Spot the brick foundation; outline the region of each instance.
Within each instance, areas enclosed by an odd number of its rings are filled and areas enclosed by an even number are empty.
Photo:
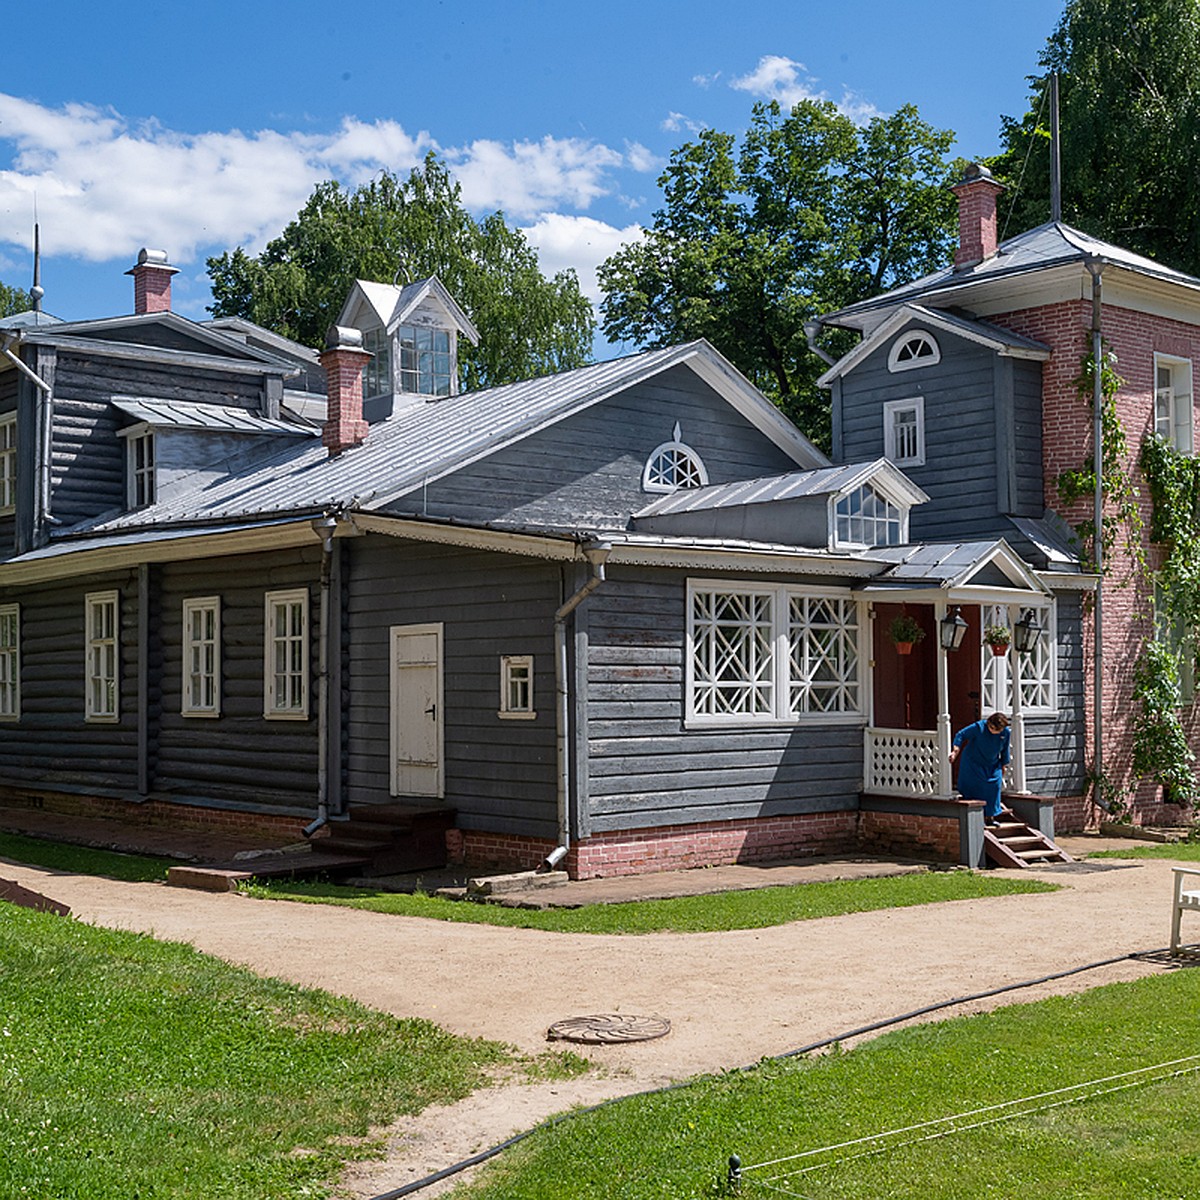
[[[74,816],[113,819],[131,825],[248,834],[299,841],[311,817],[260,813],[153,799],[140,801],[0,786],[0,807],[31,809]]]
[[[944,817],[912,814],[864,810],[860,815],[858,831],[860,844],[863,849],[876,853],[895,854],[955,864],[960,861],[961,849],[960,821],[957,811]]]

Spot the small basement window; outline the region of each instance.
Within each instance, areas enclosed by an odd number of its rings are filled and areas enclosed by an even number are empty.
[[[507,719],[532,719],[537,716],[534,708],[533,659],[532,655],[505,655],[500,657],[500,708],[497,716]]]
[[[651,492],[671,493],[681,488],[694,488],[706,486],[708,482],[707,472],[702,460],[692,448],[681,441],[681,429],[678,421],[674,427],[671,441],[663,443],[652,451],[644,467],[642,485],[644,491]]]
[[[900,335],[892,345],[888,359],[888,368],[892,373],[933,365],[940,361],[940,349],[935,339],[927,331],[911,330]]]

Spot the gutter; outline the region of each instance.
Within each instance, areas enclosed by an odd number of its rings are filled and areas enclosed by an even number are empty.
[[[605,563],[612,549],[611,542],[593,541],[584,545],[583,553],[591,568],[591,574],[585,583],[558,608],[554,618],[556,686],[556,742],[558,843],[542,862],[542,869],[551,870],[567,856],[571,842],[570,815],[570,760],[568,752],[568,734],[570,711],[570,693],[568,685],[569,660],[566,637],[566,623],[568,618],[583,601],[605,581]]]

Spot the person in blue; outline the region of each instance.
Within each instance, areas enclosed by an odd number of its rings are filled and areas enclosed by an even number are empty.
[[[957,784],[959,793],[966,799],[985,801],[985,825],[996,826],[1002,809],[1001,797],[1003,768],[1011,761],[1009,719],[1005,714],[997,712],[960,730],[955,736],[949,757],[951,764],[959,763]]]

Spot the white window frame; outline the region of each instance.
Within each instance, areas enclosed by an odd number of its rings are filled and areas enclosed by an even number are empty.
[[[797,587],[730,580],[688,579],[684,691],[685,725],[697,727],[825,725],[861,725],[866,723],[867,687],[867,625],[865,604],[847,589]],[[705,627],[731,623],[698,619],[698,598],[705,596],[741,597],[755,602],[748,611],[744,629],[753,630],[747,661],[751,674],[743,679],[731,679],[723,689],[715,679],[720,672],[713,652],[719,648]],[[828,644],[830,636],[841,643],[840,674],[805,675],[813,650]],[[831,602],[844,613],[853,613],[853,623],[793,620],[797,601],[808,613]],[[853,693],[855,705],[831,711],[809,707],[814,694]],[[700,646],[709,663],[699,663]],[[738,694],[750,701],[739,706]],[[727,712],[713,710],[728,703]]]
[[[648,493],[671,494],[681,489],[707,486],[709,479],[706,467],[698,453],[681,440],[681,427],[676,421],[672,434],[672,439],[657,446],[646,459],[642,475],[642,490]]]
[[[85,696],[85,721],[93,723],[117,723],[120,715],[120,677],[121,671],[119,590],[85,594],[85,653],[84,674]],[[107,613],[104,623],[108,628],[96,633],[96,619]]]
[[[186,717],[215,718],[221,714],[221,605],[219,596],[185,598],[182,603],[181,714]],[[202,617],[212,616],[211,636],[195,636],[193,617]],[[212,699],[206,704],[202,697],[206,689]],[[196,684],[201,692],[201,699],[197,699]]]
[[[895,373],[935,365],[940,361],[940,347],[935,337],[924,329],[909,329],[899,335],[894,341],[889,351],[887,364],[889,372]],[[927,344],[931,349],[931,354],[900,359],[906,348],[916,342]]]
[[[1006,655],[995,655],[990,645],[981,645],[981,707],[985,713],[997,711],[1008,713],[1012,710],[1011,680],[1014,660],[1020,658],[1021,690],[1021,712],[1027,716],[1057,716],[1059,708],[1057,644],[1057,608],[1054,599],[1038,604],[984,605],[981,610],[982,629],[992,625],[1004,625],[1012,631],[1025,610],[1032,608],[1042,630],[1037,643],[1032,651],[1022,654],[1015,648],[1015,640],[1010,642]],[[1031,697],[1045,697],[1046,703],[1031,703]]]
[[[309,591],[304,587],[266,593],[264,600],[264,718],[275,720],[306,720],[309,715],[310,674],[309,665]],[[291,609],[299,605],[299,631],[289,627],[282,637],[276,635],[276,612],[282,608]],[[295,687],[286,681],[284,690],[287,694],[281,697],[276,693],[278,677],[297,682]],[[281,670],[276,669],[280,652],[286,657]]]
[[[394,393],[396,389],[392,360],[392,338],[382,326],[362,330],[363,349],[374,356],[363,366],[363,397],[366,399]]]
[[[1193,371],[1192,360],[1154,353],[1154,432],[1166,439],[1175,449],[1186,454],[1193,453],[1194,442],[1193,427]],[[1160,386],[1159,376],[1161,371],[1169,371],[1170,381],[1168,386]]]
[[[884,438],[884,455],[896,466],[923,466],[925,462],[925,435],[923,397],[918,396],[910,398],[885,402],[883,406]],[[912,424],[915,435],[914,453],[902,456],[897,435],[898,418],[912,412],[916,416]]]
[[[0,417],[0,514],[14,513],[16,506],[17,472],[17,421],[15,412]]]
[[[21,714],[20,634],[20,604],[0,605],[0,721],[19,721]]]
[[[534,720],[537,714],[534,705],[534,659],[532,655],[500,655],[500,701],[498,715],[501,719],[514,720]]]
[[[456,335],[454,330],[436,325],[418,324],[410,322],[396,326],[394,341],[395,360],[394,376],[398,391],[407,394],[423,395],[434,399],[456,394]],[[431,339],[439,337],[447,339],[445,352],[435,345],[424,346],[419,344],[426,334]],[[444,355],[446,372],[438,371],[437,366]],[[427,378],[432,384],[432,388],[423,387],[423,381]],[[422,368],[430,361],[434,368],[427,371]],[[411,346],[404,345],[406,336],[411,336]]]
[[[126,439],[126,502],[129,510],[144,508],[154,504],[157,497],[156,448],[153,430],[143,424],[123,433]]]
[[[831,549],[849,548],[860,549],[876,546],[903,545],[908,542],[909,507],[896,501],[869,480],[848,492],[832,495],[829,500],[828,515]],[[861,492],[865,495],[868,491],[874,493],[884,505],[884,517],[847,514],[839,513],[839,506]],[[894,519],[897,530],[897,541],[876,541],[856,540],[850,535],[855,521],[866,523],[877,529],[881,523],[890,528]],[[889,509],[896,509],[895,519],[890,516]],[[847,531],[847,536],[842,535],[843,526]]]

